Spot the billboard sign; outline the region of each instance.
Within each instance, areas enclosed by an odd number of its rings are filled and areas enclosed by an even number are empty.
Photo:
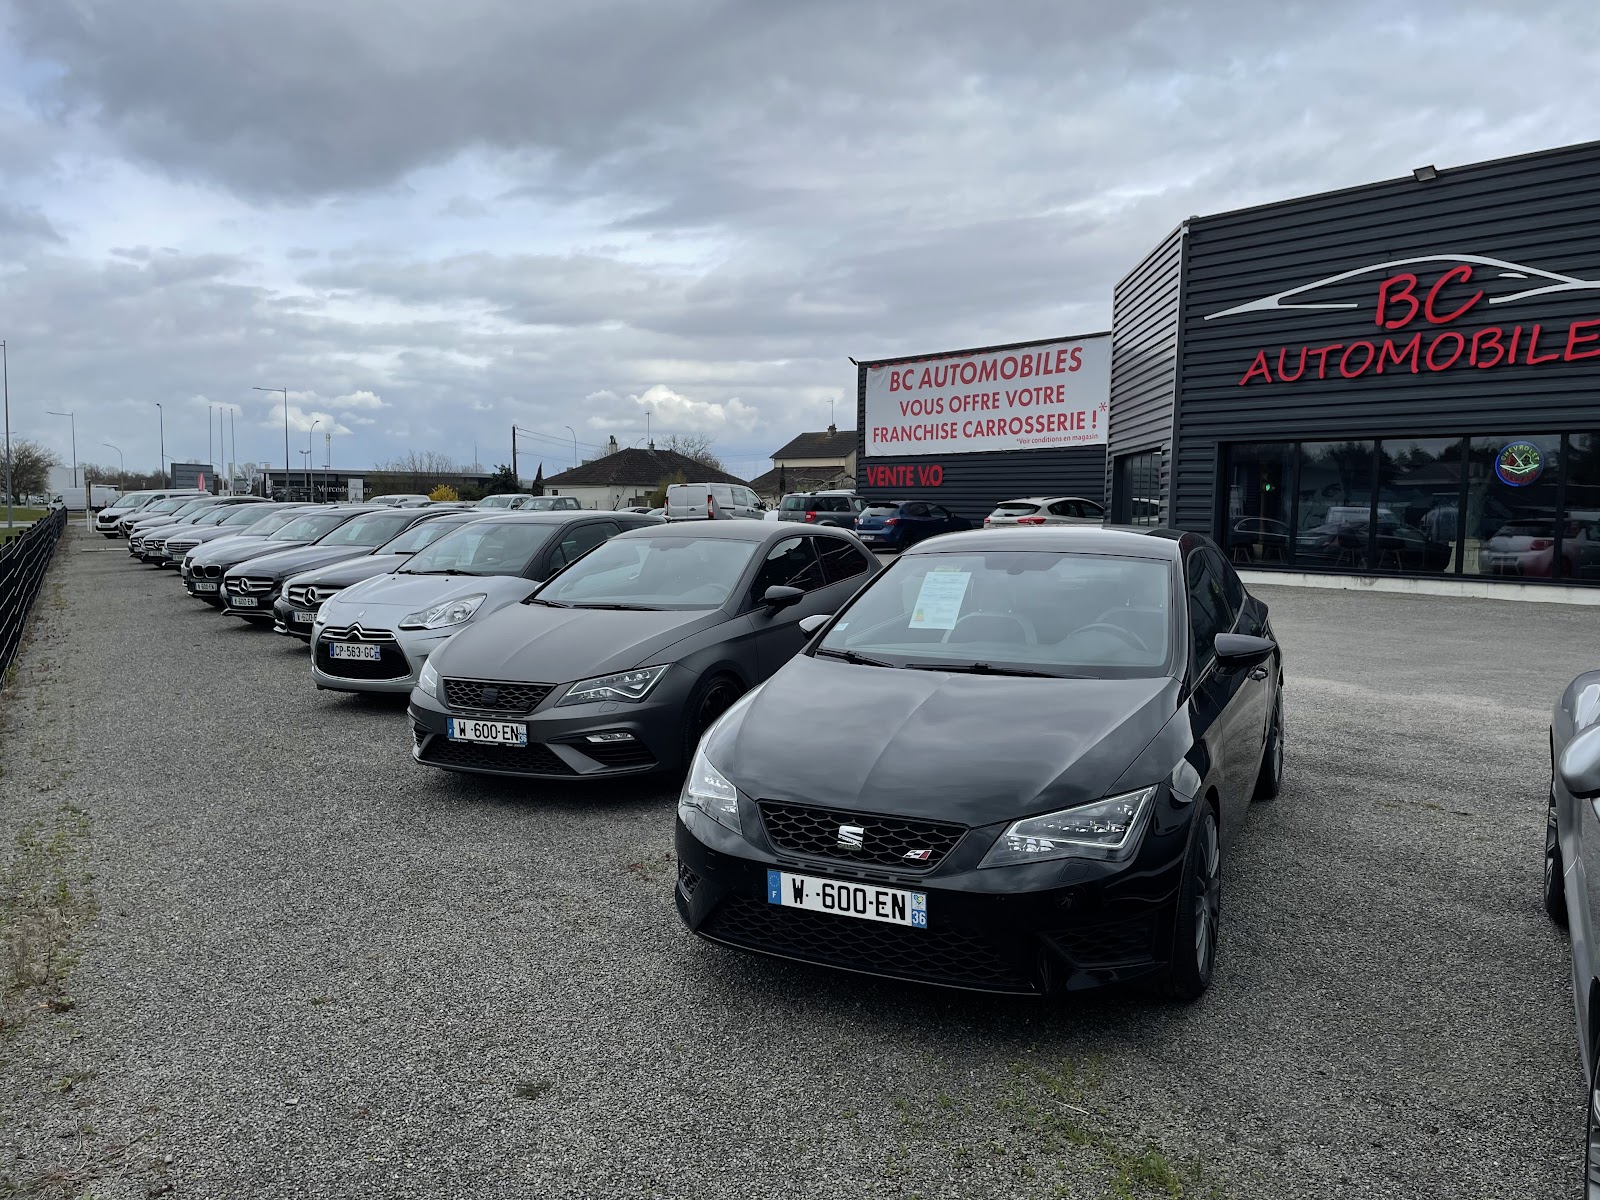
[[[1103,335],[993,350],[956,353],[908,362],[865,365],[865,457],[918,456],[1102,445],[1107,443],[1111,338]]]

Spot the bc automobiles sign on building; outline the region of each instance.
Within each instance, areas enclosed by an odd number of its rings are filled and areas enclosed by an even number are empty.
[[[925,498],[979,520],[998,502],[1023,495],[1073,495],[1102,500],[1110,381],[1110,335],[1094,335],[857,364],[861,460],[858,490],[875,499]]]

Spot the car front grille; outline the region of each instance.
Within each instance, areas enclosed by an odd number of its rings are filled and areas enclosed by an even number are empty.
[[[318,669],[329,676],[357,680],[386,681],[404,679],[410,674],[410,664],[397,645],[385,644],[380,646],[380,655],[378,660],[333,658],[325,641],[318,640],[314,658]]]
[[[192,574],[196,577],[210,579],[220,579],[224,569],[218,564],[196,564],[193,569]]]
[[[555,685],[544,683],[526,683],[490,680],[444,679],[443,683],[445,704],[452,709],[462,711],[525,714],[530,712],[549,695]]]
[[[890,867],[900,870],[930,870],[944,860],[966,832],[964,826],[793,805],[763,799],[758,805],[769,838],[778,849],[855,863]],[[841,845],[841,827],[852,826],[860,828],[861,846]]]
[[[285,599],[292,605],[299,608],[315,608],[337,594],[342,588],[313,585],[292,585],[287,587],[284,592]]]
[[[232,576],[225,581],[224,588],[231,595],[260,595],[271,591],[275,581],[269,578],[242,576]]]
[[[382,644],[393,643],[397,641],[395,633],[386,629],[367,628],[357,623],[348,626],[326,626],[322,633],[322,639],[328,641],[351,641]]]
[[[700,882],[700,877],[693,869],[680,861],[678,865],[678,882],[686,898],[691,899]]]
[[[166,552],[169,557],[180,557],[198,545],[198,541],[167,541],[166,546]]]
[[[453,742],[440,733],[432,737],[420,751],[419,761],[432,765],[514,773],[571,776],[574,771],[547,746],[536,742],[525,747],[497,746],[463,742]]]
[[[930,928],[921,929],[778,906],[733,894],[716,909],[702,930],[707,936],[735,945],[817,963],[926,982],[1012,992],[1034,992],[1033,984],[988,941],[963,931],[939,928],[937,910],[930,912]]]

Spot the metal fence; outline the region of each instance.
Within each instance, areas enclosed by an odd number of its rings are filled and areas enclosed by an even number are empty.
[[[0,686],[20,644],[28,614],[42,584],[44,575],[67,523],[68,513],[58,509],[0,547]]]

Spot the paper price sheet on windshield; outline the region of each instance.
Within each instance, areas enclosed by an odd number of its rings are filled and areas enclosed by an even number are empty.
[[[934,570],[925,577],[912,611],[909,628],[951,630],[956,623],[971,577],[969,572],[950,570]]]

